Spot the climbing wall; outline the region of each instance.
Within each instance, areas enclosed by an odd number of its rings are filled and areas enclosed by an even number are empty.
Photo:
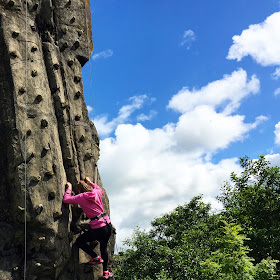
[[[87,260],[87,256],[77,250],[73,245],[83,220],[80,209],[62,204],[66,180],[74,184],[87,175],[95,180],[95,169],[99,156],[99,138],[94,125],[89,118],[84,98],[81,69],[91,56],[92,47],[89,0],[44,0],[38,1],[0,0],[0,279],[6,280],[11,279],[45,280],[98,279],[101,274],[101,266],[96,267],[94,271],[85,267],[83,263]],[[109,212],[109,203],[105,190],[103,200],[106,211]],[[110,243],[110,254],[113,255],[114,235]],[[97,171],[97,183],[103,187]]]

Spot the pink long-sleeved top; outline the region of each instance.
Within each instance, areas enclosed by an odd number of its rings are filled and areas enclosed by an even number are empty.
[[[71,196],[71,190],[67,189],[64,195],[63,202],[69,204],[79,204],[84,212],[87,216],[88,218],[92,218],[97,216],[103,213],[103,205],[101,197],[103,193],[102,189],[96,184],[92,183],[89,184],[92,186],[93,190],[92,192],[86,192],[73,196]],[[104,216],[99,219],[93,220],[90,222],[91,228],[96,229],[96,228],[100,228],[106,226],[106,220],[108,224],[109,222],[110,224],[110,219],[108,215]]]

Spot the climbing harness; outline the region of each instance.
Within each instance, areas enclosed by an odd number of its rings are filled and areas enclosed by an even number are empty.
[[[105,217],[103,216],[109,215],[105,212],[102,213],[94,217],[90,218],[91,221],[96,220],[100,220],[98,219]],[[107,223],[106,219],[103,220]]]

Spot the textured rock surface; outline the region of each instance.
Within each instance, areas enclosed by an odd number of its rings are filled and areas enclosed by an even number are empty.
[[[66,180],[74,184],[81,178],[88,176],[94,179],[95,173],[95,165],[99,156],[99,139],[95,127],[89,118],[83,94],[81,68],[89,59],[92,49],[89,0],[27,0],[27,6],[24,0],[0,0],[0,279],[23,279],[24,274],[28,280],[44,280],[99,279],[101,272],[101,266],[97,266],[94,270],[86,268],[83,263],[89,259],[73,245],[81,220],[80,209],[62,204]],[[104,190],[104,206],[109,213],[109,202]],[[113,254],[114,235],[110,243],[110,253]],[[99,174],[96,182],[102,186]]]

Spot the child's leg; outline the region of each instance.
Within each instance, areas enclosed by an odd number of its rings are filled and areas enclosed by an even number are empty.
[[[85,232],[77,238],[76,242],[77,246],[87,253],[88,254],[93,258],[99,257],[98,256],[93,250],[87,243],[92,241],[96,240],[93,235],[90,231],[86,231],[88,232]]]

